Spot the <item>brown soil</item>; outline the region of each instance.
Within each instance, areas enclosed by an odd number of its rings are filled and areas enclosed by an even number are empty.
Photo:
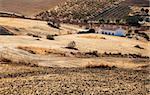
[[[19,66],[3,64],[0,64],[0,70],[2,71],[0,74],[0,94],[3,95],[10,94],[17,95],[19,94],[24,95],[28,94],[53,95],[62,95],[66,94],[83,95],[92,95],[90,94],[97,95],[148,95],[149,92],[148,87],[150,86],[149,81],[148,74],[149,74],[148,69],[149,67],[143,68],[145,69],[139,70],[123,69],[115,68],[111,69],[103,67],[104,68],[51,68],[33,67]]]

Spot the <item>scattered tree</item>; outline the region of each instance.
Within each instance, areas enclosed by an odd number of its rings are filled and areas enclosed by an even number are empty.
[[[104,19],[100,19],[99,22],[101,24],[105,23]]]
[[[110,22],[109,18],[107,21],[107,24],[111,23]]]
[[[144,12],[145,11],[144,8],[141,8],[141,12]]]
[[[149,9],[145,9],[145,11],[148,15],[149,12]]]
[[[134,33],[138,34],[139,32],[139,30],[135,30]]]
[[[146,22],[150,22],[150,19],[148,18],[145,19]]]
[[[139,22],[139,18],[136,16],[129,16],[126,20],[127,24],[133,26],[139,26],[141,25],[137,22]]]
[[[116,21],[116,24],[119,24],[120,22],[120,20],[118,18]]]

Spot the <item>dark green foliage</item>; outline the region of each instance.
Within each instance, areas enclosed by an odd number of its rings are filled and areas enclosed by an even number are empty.
[[[47,35],[46,38],[50,40],[55,40],[53,35]]]
[[[141,8],[141,12],[145,11],[144,8]]]
[[[119,24],[120,23],[120,19],[117,19],[116,22],[116,24]]]
[[[36,37],[37,38],[41,38],[41,36],[35,34],[29,33],[26,34],[29,36]]]
[[[150,19],[148,18],[145,19],[146,22],[150,22]]]
[[[149,9],[145,9],[145,11],[148,15],[149,12]]]
[[[139,30],[135,30],[134,33],[138,34],[139,32]]]
[[[110,22],[110,20],[106,20],[108,21],[105,23],[109,24]]]
[[[132,33],[132,30],[129,30],[128,32],[129,34]]]
[[[139,17],[137,16],[129,16],[126,20],[127,24],[133,26],[140,26],[139,22],[138,24],[139,20]]]
[[[141,32],[143,33],[138,33],[140,37],[141,36],[143,37],[148,41],[150,41],[150,37],[145,33]]]
[[[99,22],[101,24],[105,23],[105,20],[104,19],[100,19]]]
[[[144,49],[144,48],[138,45],[135,45],[137,46],[133,46],[140,49]]]

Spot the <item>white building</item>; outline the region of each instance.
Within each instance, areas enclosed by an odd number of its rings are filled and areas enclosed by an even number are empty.
[[[119,36],[125,36],[126,32],[125,34],[125,30],[120,27],[121,28],[103,28],[105,27],[101,28],[102,27],[98,28],[97,32],[100,34],[110,35]]]

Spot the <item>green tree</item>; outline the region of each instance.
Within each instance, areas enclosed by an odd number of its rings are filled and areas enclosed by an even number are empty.
[[[111,23],[110,22],[109,18],[107,21],[107,24]]]
[[[116,22],[117,25],[120,24],[120,19],[117,19]]]
[[[149,13],[149,9],[147,9],[144,11],[148,14]]]
[[[145,11],[144,8],[141,8],[141,12],[144,12]]]
[[[100,19],[99,22],[101,24],[105,23],[104,19]]]
[[[139,17],[137,16],[129,16],[126,20],[127,24],[133,26],[140,26],[139,22],[138,24],[139,20]]]

